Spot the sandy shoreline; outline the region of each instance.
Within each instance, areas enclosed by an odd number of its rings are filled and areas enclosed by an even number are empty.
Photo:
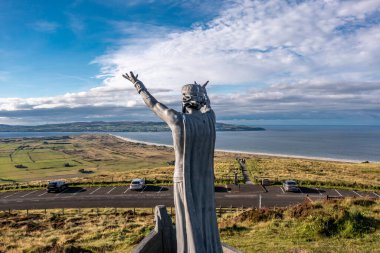
[[[320,160],[325,161],[340,162],[361,163],[364,161],[358,160],[341,159],[333,158],[322,157],[302,156],[298,155],[276,154],[271,153],[253,152],[235,150],[231,150],[217,149],[214,151],[221,152],[232,153],[237,154],[241,154],[256,155],[274,157],[291,158],[295,158],[313,160]],[[125,137],[112,134],[109,134],[109,135],[128,142],[144,144],[149,145],[161,146],[173,148],[173,145],[162,144],[158,143],[149,142],[132,139]]]

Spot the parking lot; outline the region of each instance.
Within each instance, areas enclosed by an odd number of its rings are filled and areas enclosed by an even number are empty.
[[[128,185],[123,186],[113,186],[91,187],[86,188],[78,187],[70,187],[59,193],[47,193],[46,189],[40,190],[35,190],[8,192],[0,192],[0,210],[17,209],[69,208],[118,207],[153,207],[156,205],[163,204],[167,206],[173,206],[173,190],[172,186],[146,186],[141,190],[130,190]],[[215,186],[216,203],[217,207],[250,207],[257,208],[284,207],[306,201],[313,201],[330,197],[366,197],[380,199],[380,193],[376,192],[369,192],[335,189],[311,188],[301,187],[299,192],[285,192],[283,188],[279,186],[243,185]]]

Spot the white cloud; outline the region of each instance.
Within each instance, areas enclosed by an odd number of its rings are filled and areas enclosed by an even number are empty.
[[[41,20],[42,21],[38,21],[32,24],[33,29],[40,32],[55,32],[59,27],[59,25],[55,22],[53,22]]]
[[[141,106],[142,102],[128,82],[120,76],[125,71],[132,70],[138,72],[148,88],[157,89],[166,88],[165,92],[158,92],[157,96],[165,103],[174,103],[178,100],[177,93],[183,84],[195,81],[202,82],[210,79],[210,85],[245,85],[252,88],[240,94],[231,93],[228,89],[213,96],[213,105],[223,113],[236,114],[243,110],[245,114],[263,112],[306,110],[342,110],[346,108],[358,110],[379,110],[378,98],[380,86],[378,70],[380,65],[380,23],[371,21],[371,15],[380,11],[380,1],[306,1],[296,4],[280,0],[258,1],[239,0],[232,2],[228,2],[222,12],[209,23],[200,25],[186,31],[171,30],[168,28],[136,23],[129,24],[120,22],[113,24],[126,35],[126,39],[119,41],[120,47],[97,58],[94,62],[100,64],[101,72],[98,77],[104,80],[102,85],[82,93],[71,93],[51,98],[9,99],[0,99],[0,110],[40,109],[61,107],[104,106],[121,106],[128,107]],[[226,101],[230,101],[236,106],[224,107]],[[49,24],[41,25],[48,30]],[[52,24],[52,30],[58,28]]]
[[[141,77],[152,87],[163,86],[177,88],[181,85],[196,79],[201,81],[210,79],[213,84],[265,83],[269,84],[286,80],[290,81],[317,78],[321,76],[335,80],[344,80],[347,74],[347,81],[368,79],[368,75],[375,74],[379,65],[380,44],[376,42],[380,33],[380,26],[376,24],[366,29],[360,29],[346,33],[338,29],[354,18],[360,19],[380,8],[376,1],[346,1],[342,2],[330,1],[307,1],[298,5],[288,5],[285,1],[274,0],[270,1],[239,1],[222,12],[219,17],[208,23],[204,28],[200,27],[186,32],[169,33],[166,38],[159,41],[147,39],[139,45],[126,45],[115,51],[98,58],[96,62],[102,65],[102,74],[109,77],[104,81],[106,85],[120,85],[122,71],[134,70],[140,73]],[[365,68],[365,73],[361,74]]]

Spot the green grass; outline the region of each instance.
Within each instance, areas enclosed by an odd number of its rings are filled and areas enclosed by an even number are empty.
[[[285,209],[247,209],[223,214],[218,220],[222,242],[226,243],[246,253],[255,252],[271,253],[276,252],[313,252],[318,253],[353,252],[357,253],[366,252],[380,252],[380,202],[362,198],[309,203],[295,206]],[[61,209],[50,210],[46,213],[42,210],[25,211],[0,212],[0,252],[84,252],[130,252],[154,227],[152,209],[136,209],[135,215],[132,209],[117,209],[105,208],[98,211],[94,209],[65,209],[63,215]]]
[[[333,252],[380,252],[380,203],[370,200],[363,199],[359,200],[348,199],[338,201],[310,203],[284,209],[271,210],[267,209],[263,210],[251,210],[227,216],[220,221],[221,227],[221,234],[223,241],[245,252],[318,252],[322,253]]]
[[[42,138],[6,140],[0,140],[0,180],[0,184],[8,184],[13,181],[39,185],[43,181],[61,178],[70,182],[87,184],[91,182],[109,183],[117,181],[124,182],[137,177],[144,177],[152,183],[170,183],[173,173],[173,166],[167,165],[168,161],[174,160],[174,153],[172,148],[162,147],[126,142],[108,135],[83,135],[52,140],[46,140]],[[281,181],[287,179],[296,179],[304,186],[326,187],[376,190],[380,189],[380,163],[369,163],[363,164],[357,163],[325,161],[306,159],[275,157],[221,152],[215,152],[215,175],[217,184],[232,183],[233,172],[240,169],[235,157],[244,157],[247,161],[247,167],[252,179],[256,177],[263,177]],[[94,172],[90,174],[79,173],[81,169]],[[28,168],[16,168],[15,165],[22,165]],[[64,163],[69,163],[72,167],[65,167]]]
[[[142,169],[152,168],[165,165],[165,161],[172,160],[173,153],[169,149],[160,150],[156,148],[147,148],[138,144],[130,144],[120,141],[113,137],[105,136],[87,136],[83,135],[69,139],[65,138],[61,140],[47,141],[42,138],[38,139],[25,140],[21,139],[0,141],[0,178],[21,182],[24,181],[34,181],[45,180],[55,177],[87,177],[105,175],[114,175],[120,173]],[[96,173],[92,175],[79,173],[80,169],[90,170]],[[16,168],[15,165],[21,165],[27,168]],[[70,164],[70,167],[65,167],[66,162]]]

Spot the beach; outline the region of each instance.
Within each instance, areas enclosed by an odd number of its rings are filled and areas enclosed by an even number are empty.
[[[329,161],[336,162],[343,162],[356,163],[360,163],[364,161],[349,159],[344,159],[328,158],[324,157],[302,156],[293,155],[279,154],[268,153],[258,152],[251,152],[238,150],[216,149],[214,150],[217,152],[222,152],[236,154],[244,154],[262,156],[271,157],[292,158],[306,159],[313,160]],[[113,134],[109,134],[109,135],[128,142],[137,143],[148,145],[161,146],[173,148],[173,145],[152,142],[142,141],[125,137],[118,135]]]

